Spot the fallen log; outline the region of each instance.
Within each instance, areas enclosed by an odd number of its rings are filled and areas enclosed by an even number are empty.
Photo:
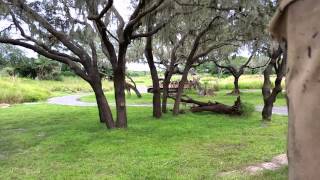
[[[125,84],[125,88],[127,91],[129,95],[131,95],[131,91],[130,90],[132,89],[134,91],[138,98],[141,98],[142,97],[141,94],[138,89],[135,82],[130,76],[126,75],[126,76],[130,81],[132,83],[127,82],[126,80]]]
[[[133,90],[138,98],[141,98],[142,96],[138,89],[137,88],[137,87],[127,82],[125,82],[125,88],[130,96],[131,94],[131,88]]]
[[[196,105],[196,106],[190,108],[190,111],[195,113],[198,112],[208,111],[216,113],[234,115],[240,115],[243,113],[242,108],[242,106],[240,97],[239,95],[233,106],[226,105],[218,102],[214,102],[214,103],[209,101],[207,102],[203,102],[195,100],[189,97],[184,95],[181,99],[181,102],[188,103]],[[175,99],[174,97],[170,96],[169,95],[170,98]]]

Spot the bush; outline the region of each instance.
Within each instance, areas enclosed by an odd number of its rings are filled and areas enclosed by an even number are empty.
[[[243,103],[242,101],[242,105],[241,109],[243,113],[242,116],[250,116],[254,111],[255,113],[255,106],[253,104],[247,103]]]

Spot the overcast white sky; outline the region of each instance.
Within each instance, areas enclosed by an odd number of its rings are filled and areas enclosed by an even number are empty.
[[[129,7],[131,6],[129,4],[130,0],[115,0],[114,3],[114,5],[119,12],[121,14],[125,21],[127,21],[132,12]],[[142,71],[149,71],[148,65],[147,64],[135,63],[128,63],[127,68],[129,69],[127,70]],[[27,56],[32,57],[36,57],[37,55],[36,53],[30,50],[23,48],[23,50],[25,50]],[[239,53],[239,55],[247,57],[249,57],[248,51],[245,49]],[[1,28],[1,24],[0,26]]]
[[[130,17],[131,11],[129,10],[129,6],[130,0],[115,0],[114,3],[114,5],[119,12],[122,16],[123,17],[127,19],[128,19],[129,15]]]

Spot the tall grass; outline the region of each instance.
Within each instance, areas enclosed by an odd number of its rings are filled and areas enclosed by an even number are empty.
[[[35,80],[24,78],[20,78],[0,77],[0,103],[7,103],[11,104],[13,103],[32,102],[44,100],[52,96],[69,93],[84,92],[91,92],[92,90],[88,83],[83,80],[79,78],[73,77],[64,77],[62,81],[43,81]],[[112,90],[112,86],[110,82],[104,81],[103,84],[103,88],[106,92]]]
[[[239,85],[240,89],[261,89],[263,84],[263,75],[242,75],[239,80]],[[201,77],[201,81],[205,83],[206,81],[209,85],[210,84],[213,86],[218,87],[218,89],[232,89],[234,88],[234,84],[233,83],[234,79],[233,76],[231,76],[224,78],[219,78],[212,76],[206,76],[202,78]],[[274,86],[275,76],[272,76],[271,78],[272,86]],[[284,82],[283,80],[282,85],[284,88]]]
[[[225,90],[229,90],[233,89],[234,85],[233,83],[234,79],[233,76],[224,77],[220,77],[214,76],[207,74],[206,74],[197,75],[200,77],[200,82],[207,85],[207,87],[213,88],[216,90],[222,89]],[[240,89],[261,89],[261,88],[263,84],[263,75],[242,75],[239,80],[239,83]],[[146,75],[146,76],[135,77],[133,78],[136,82],[138,84],[143,84],[149,86],[153,85],[150,76]],[[180,75],[175,75],[172,77],[172,81],[178,81],[182,78],[181,77]],[[274,86],[274,84],[275,76],[271,76],[272,85]],[[190,76],[189,75],[188,79],[191,80],[194,78]],[[282,86],[284,87],[284,82],[283,80]]]
[[[62,81],[30,81],[29,79],[29,82],[44,87],[47,89],[51,92],[62,92],[67,93],[86,92],[92,92],[92,89],[88,83],[81,79],[76,77],[64,77],[63,76]],[[109,91],[113,89],[112,83],[111,83],[107,81],[103,81],[103,87],[104,91]]]
[[[43,100],[49,97],[50,96],[50,92],[46,89],[36,85],[32,85],[24,82],[19,79],[0,78],[0,103],[7,103],[11,104],[14,103],[31,102]]]

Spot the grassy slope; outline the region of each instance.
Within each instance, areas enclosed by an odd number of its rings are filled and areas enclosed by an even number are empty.
[[[217,93],[216,91],[216,96],[198,96],[197,94],[193,93],[188,93],[189,96],[195,99],[203,101],[208,101],[208,100],[221,102],[232,105],[237,98],[234,96],[225,95],[230,91],[218,91]],[[263,104],[263,100],[261,94],[261,92],[243,92],[242,94],[241,92],[241,97],[242,101],[248,103],[256,105],[261,105]],[[127,103],[130,104],[151,104],[152,102],[152,94],[144,94],[143,93],[142,98],[137,98],[133,93],[131,96],[127,96]],[[280,94],[275,104],[275,105],[279,106],[283,106],[286,105],[286,101],[283,94]],[[94,95],[90,95],[81,98],[81,101],[90,102],[95,102],[95,97]],[[114,94],[110,92],[108,93],[107,94],[107,98],[110,103],[114,103]],[[173,101],[169,99],[169,103],[173,103]]]
[[[92,107],[68,107],[49,105],[17,105],[8,109],[0,109],[0,179],[10,179],[14,178],[27,179],[99,179],[103,178],[114,179],[216,179],[219,172],[234,170],[258,162],[269,160],[275,155],[285,152],[285,144],[287,124],[287,117],[274,116],[272,122],[266,127],[261,126],[259,113],[255,113],[248,117],[233,117],[206,113],[196,114],[188,113],[173,118],[169,113],[161,120],[151,119],[151,108],[128,108],[129,126],[128,130],[117,130],[107,131],[104,125],[98,123],[97,110]],[[261,175],[248,177],[244,174],[237,174],[229,178],[242,179],[286,179],[287,169],[276,172],[267,172]]]

